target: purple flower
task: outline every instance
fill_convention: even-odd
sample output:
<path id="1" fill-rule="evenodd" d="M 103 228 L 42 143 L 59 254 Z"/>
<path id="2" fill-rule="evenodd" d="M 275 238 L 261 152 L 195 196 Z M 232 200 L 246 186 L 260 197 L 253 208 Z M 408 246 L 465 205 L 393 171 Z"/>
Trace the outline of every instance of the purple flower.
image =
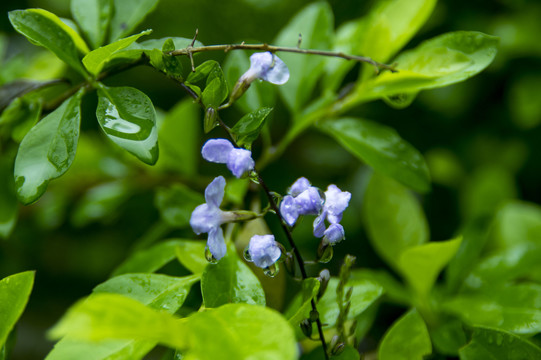
<path id="1" fill-rule="evenodd" d="M 295 181 L 295 183 L 288 189 L 289 195 L 285 196 L 280 205 L 280 212 L 283 218 L 289 226 L 293 226 L 300 215 L 318 215 L 322 210 L 324 201 L 321 196 L 320 191 L 315 187 L 311 186 L 309 181 L 306 178 L 302 177 Z"/>
<path id="2" fill-rule="evenodd" d="M 224 197 L 224 191 L 226 183 L 223 177 L 219 176 L 210 183 L 205 190 L 205 197 L 206 203 L 196 207 L 191 216 L 190 220 L 190 224 L 195 234 L 208 233 L 208 238 L 207 245 L 210 251 L 216 260 L 220 260 L 226 253 L 226 247 L 221 224 L 234 220 L 234 214 L 222 211 L 219 207 Z"/>
<path id="3" fill-rule="evenodd" d="M 253 170 L 255 165 L 255 163 L 251 156 L 251 151 L 239 148 L 235 148 L 231 142 L 225 139 L 209 139 L 204 145 L 202 149 L 202 155 L 205 160 L 212 162 L 226 164 L 228 168 L 237 178 L 241 178 L 245 174 Z"/>
<path id="4" fill-rule="evenodd" d="M 280 85 L 286 83 L 289 78 L 289 71 L 286 64 L 274 54 L 267 52 L 255 53 L 250 56 L 251 67 L 243 74 L 239 80 L 239 82 L 243 82 L 249 84 L 255 80 L 255 78 L 267 81 L 273 84 Z"/>
<path id="5" fill-rule="evenodd" d="M 248 251 L 249 256 L 252 262 L 253 261 L 255 265 L 261 268 L 267 268 L 274 264 L 281 256 L 281 251 L 273 235 L 254 235 L 251 239 L 249 244 Z"/>
<path id="6" fill-rule="evenodd" d="M 331 244 L 341 241 L 345 238 L 345 233 L 343 228 L 339 223 L 342 218 L 342 214 L 348 206 L 352 195 L 346 191 L 342 191 L 335 185 L 329 185 L 325 194 L 325 202 L 322 211 L 313 223 L 314 232 L 314 236 L 326 238 Z M 325 219 L 331 224 L 329 228 L 325 229 Z"/>

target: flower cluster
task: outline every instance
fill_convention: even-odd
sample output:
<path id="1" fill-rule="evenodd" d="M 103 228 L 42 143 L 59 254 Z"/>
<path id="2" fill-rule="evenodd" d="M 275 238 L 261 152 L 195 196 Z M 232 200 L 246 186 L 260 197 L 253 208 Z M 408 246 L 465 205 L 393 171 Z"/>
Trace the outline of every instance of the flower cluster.
<path id="1" fill-rule="evenodd" d="M 336 185 L 329 185 L 326 192 L 323 195 L 319 189 L 311 185 L 307 178 L 301 177 L 291 186 L 280 205 L 280 212 L 283 219 L 289 226 L 293 226 L 300 215 L 317 215 L 313 225 L 315 237 L 322 238 L 332 245 L 345 238 L 345 232 L 340 222 L 342 218 L 342 214 L 348 206 L 351 196 L 349 192 L 340 190 Z M 326 229 L 325 225 L 325 220 L 330 224 Z"/>

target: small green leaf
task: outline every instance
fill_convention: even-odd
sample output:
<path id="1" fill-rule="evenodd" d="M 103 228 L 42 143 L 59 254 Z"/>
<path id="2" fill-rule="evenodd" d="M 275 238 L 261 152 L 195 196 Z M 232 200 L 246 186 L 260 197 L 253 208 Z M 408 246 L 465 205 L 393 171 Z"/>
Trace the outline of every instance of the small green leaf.
<path id="1" fill-rule="evenodd" d="M 421 153 L 400 137 L 394 129 L 368 120 L 350 118 L 328 120 L 319 125 L 320 129 L 334 137 L 344 148 L 379 172 L 395 179 L 419 192 L 427 192 L 430 188 L 430 177 L 427 165 Z"/>
<path id="2" fill-rule="evenodd" d="M 208 264 L 209 264 L 205 257 L 205 251 L 206 243 L 201 241 L 181 240 L 175 250 L 176 256 L 180 263 L 190 271 L 194 274 L 198 274 L 203 273 Z"/>
<path id="3" fill-rule="evenodd" d="M 320 286 L 319 280 L 315 278 L 309 278 L 304 280 L 302 284 L 301 295 L 301 300 L 300 305 L 293 315 L 289 317 L 289 321 L 292 326 L 298 326 L 301 321 L 306 318 L 306 314 L 310 312 L 311 308 L 311 300 L 317 296 Z"/>
<path id="4" fill-rule="evenodd" d="M 33 286 L 35 273 L 32 271 L 28 271 L 8 276 L 0 281 L 0 348 L 3 347 L 9 334 L 22 314 L 28 301 Z"/>
<path id="5" fill-rule="evenodd" d="M 203 80 L 207 79 L 211 72 L 215 71 L 215 69 L 220 67 L 219 63 L 213 60 L 209 60 L 204 62 L 200 65 L 195 68 L 195 72 L 190 72 L 190 73 L 186 81 L 192 84 L 195 84 L 203 82 Z"/>
<path id="6" fill-rule="evenodd" d="M 92 51 L 85 56 L 82 61 L 87 70 L 92 74 L 96 76 L 100 73 L 104 66 L 111 58 L 116 52 L 129 46 L 130 45 L 142 36 L 150 34 L 153 31 L 147 30 L 138 34 L 119 40 L 115 42 L 102 47 L 96 49 Z"/>
<path id="7" fill-rule="evenodd" d="M 80 106 L 83 90 L 80 90 L 77 94 L 73 95 L 54 111 L 48 115 L 30 130 L 21 143 L 16 157 L 14 174 L 18 198 L 25 204 L 29 204 L 37 200 L 45 191 L 49 181 L 63 175 L 71 165 L 75 156 L 79 134 L 80 120 Z"/>
<path id="8" fill-rule="evenodd" d="M 143 92 L 131 87 L 108 87 L 101 85 L 98 91 L 98 106 L 96 112 L 99 123 L 102 129 L 109 138 L 119 146 L 126 150 L 147 164 L 152 165 L 158 160 L 158 149 L 156 119 L 156 113 L 151 101 Z"/>
<path id="9" fill-rule="evenodd" d="M 370 280 L 382 286 L 386 297 L 395 303 L 403 305 L 409 305 L 411 302 L 411 297 L 407 288 L 397 279 L 386 270 L 378 270 L 366 268 L 361 269 L 356 269 L 351 272 L 351 278 L 361 280 L 361 279 Z"/>
<path id="10" fill-rule="evenodd" d="M 84 42 L 76 32 L 68 26 L 63 23 L 57 16 L 42 9 L 31 9 L 27 10 L 14 10 L 9 13 L 9 19 L 16 31 L 27 37 L 30 42 L 44 47 L 50 50 L 54 53 L 62 60 L 75 69 L 85 77 L 86 72 L 79 58 L 79 51 L 84 54 L 88 53 L 88 48 Z"/>
<path id="11" fill-rule="evenodd" d="M 183 228 L 188 225 L 192 213 L 195 207 L 205 202 L 204 197 L 200 194 L 181 184 L 175 184 L 167 188 L 157 188 L 154 204 L 158 209 L 163 220 L 168 224 L 174 227 Z"/>
<path id="12" fill-rule="evenodd" d="M 500 360 L 515 360 L 536 359 L 541 358 L 541 349 L 526 339 L 498 329 L 493 329 L 486 327 L 475 327 L 473 333 L 470 343 L 459 351 L 460 360 L 477 360 L 481 359 Z"/>
<path id="13" fill-rule="evenodd" d="M 302 40 L 301 48 L 327 50 L 332 49 L 334 21 L 332 9 L 327 2 L 316 2 L 305 7 L 297 14 L 292 19 L 281 31 L 275 41 L 275 45 L 294 47 L 298 45 L 300 35 Z M 296 112 L 300 111 L 312 94 L 318 80 L 323 73 L 327 58 L 319 56 L 297 56 L 297 54 L 282 53 L 278 54 L 288 67 L 291 75 L 287 83 L 279 87 L 283 99 L 290 109 Z"/>
<path id="14" fill-rule="evenodd" d="M 429 334 L 425 322 L 416 310 L 412 309 L 395 322 L 385 335 L 379 347 L 379 360 L 422 360 L 426 356 L 432 354 L 432 348 Z"/>
<path id="15" fill-rule="evenodd" d="M 71 0 L 71 11 L 74 18 L 83 32 L 86 36 L 93 48 L 97 48 L 104 43 L 106 34 L 113 11 L 112 0 Z"/>
<path id="16" fill-rule="evenodd" d="M 224 257 L 216 264 L 209 264 L 203 273 L 201 283 L 201 287 L 204 305 L 208 308 L 217 307 L 231 303 L 241 303 L 265 305 L 265 294 L 258 279 L 252 272 L 248 266 L 238 257 L 234 247 L 230 246 L 225 257 Z"/>
<path id="17" fill-rule="evenodd" d="M 245 115 L 235 124 L 231 130 L 231 132 L 235 135 L 237 144 L 239 146 L 250 148 L 252 143 L 257 139 L 262 128 L 265 120 L 272 110 L 272 108 L 262 108 L 255 111 Z"/>
<path id="18" fill-rule="evenodd" d="M 207 78 L 206 85 L 202 93 L 201 97 L 203 104 L 207 107 L 211 107 L 216 108 L 226 100 L 229 92 L 226 80 L 222 70 L 220 66 L 215 66 L 209 74 Z"/>
<path id="19" fill-rule="evenodd" d="M 113 0 L 114 8 L 113 16 L 110 23 L 110 29 L 109 44 L 129 34 L 139 25 L 146 15 L 153 11 L 158 4 L 158 0 Z"/>
<path id="20" fill-rule="evenodd" d="M 422 297 L 427 297 L 440 272 L 449 262 L 455 255 L 462 241 L 462 237 L 458 237 L 452 240 L 436 242 L 431 242 L 405 249 L 400 255 L 398 262 L 398 266 L 408 282 L 417 293 Z"/>
<path id="21" fill-rule="evenodd" d="M 429 237 L 428 227 L 426 219 L 422 209 L 414 195 L 401 185 L 393 180 L 375 173 L 370 181 L 366 191 L 364 203 L 365 222 L 370 241 L 377 253 L 390 265 L 396 269 L 400 267 L 399 259 L 402 253 L 410 248 L 426 243 Z"/>

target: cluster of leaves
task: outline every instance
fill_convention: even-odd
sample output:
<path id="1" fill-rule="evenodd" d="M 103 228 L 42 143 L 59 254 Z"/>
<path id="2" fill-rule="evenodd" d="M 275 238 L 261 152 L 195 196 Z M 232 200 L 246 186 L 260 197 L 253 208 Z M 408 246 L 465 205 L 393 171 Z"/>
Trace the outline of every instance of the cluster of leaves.
<path id="1" fill-rule="evenodd" d="M 486 358 L 517 359 L 541 357 L 541 349 L 527 338 L 540 332 L 541 282 L 539 263 L 541 211 L 529 204 L 510 203 L 491 220 L 480 217 L 463 228 L 462 235 L 447 241 L 429 241 L 428 224 L 418 200 L 411 191 L 427 193 L 432 185 L 425 157 L 390 127 L 371 120 L 351 116 L 348 111 L 377 98 L 398 109 L 410 105 L 420 91 L 458 83 L 484 70 L 495 58 L 497 38 L 476 32 L 453 32 L 434 37 L 409 50 L 400 52 L 431 15 L 436 0 L 394 0 L 378 2 L 368 15 L 334 28 L 334 16 L 328 3 L 311 3 L 292 18 L 273 41 L 278 46 L 297 46 L 298 33 L 302 33 L 302 47 L 371 56 L 375 61 L 396 63 L 397 72 L 384 71 L 376 75 L 369 64 L 361 66 L 358 77 L 353 63 L 340 59 L 285 53 L 280 55 L 292 73 L 289 83 L 277 89 L 257 82 L 233 105 L 245 114 L 229 128 L 237 144 L 249 149 L 261 137 L 262 150 L 258 165 L 263 167 L 277 159 L 304 130 L 314 126 L 375 171 L 364 194 L 363 219 L 373 249 L 404 282 L 397 281 L 391 272 L 369 269 L 351 269 L 349 276 L 331 277 L 323 293 L 317 278 L 304 279 L 300 291 L 282 314 L 265 306 L 273 294 L 266 280 L 261 281 L 238 255 L 232 243 L 227 255 L 217 264 L 209 265 L 204 257 L 203 242 L 174 237 L 150 246 L 146 240 L 88 297 L 73 305 L 49 334 L 59 341 L 46 359 L 141 359 L 159 343 L 172 349 L 166 358 L 200 359 L 233 358 L 297 359 L 297 340 L 308 350 L 318 343 L 307 341 L 298 325 L 311 316 L 311 302 L 315 300 L 326 335 L 340 334 L 347 345 L 337 359 L 359 359 L 356 346 L 378 320 L 378 308 L 387 301 L 410 309 L 391 325 L 378 346 L 379 359 L 420 359 L 430 354 L 457 356 L 464 360 Z M 0 136 L 17 151 L 7 151 L 0 175 L 0 236 L 8 237 L 17 221 L 18 200 L 27 205 L 43 196 L 50 181 L 71 171 L 83 174 L 89 159 L 114 159 L 104 176 L 90 175 L 99 184 L 89 188 L 71 218 L 81 226 L 106 216 L 133 194 L 138 186 L 134 163 L 101 150 L 105 145 L 80 134 L 82 98 L 97 95 L 96 119 L 106 136 L 116 145 L 155 169 L 142 168 L 154 182 L 168 185 L 155 190 L 155 204 L 167 229 L 186 229 L 192 209 L 205 200 L 194 184 L 201 179 L 196 165 L 201 126 L 208 133 L 217 125 L 217 111 L 228 98 L 230 88 L 250 65 L 247 54 L 231 51 L 222 66 L 212 59 L 197 65 L 193 72 L 170 51 L 203 44 L 184 38 L 138 40 L 150 30 L 126 37 L 156 5 L 158 0 L 72 0 L 72 15 L 77 24 L 40 9 L 19 10 L 9 13 L 13 27 L 35 44 L 46 47 L 69 67 L 70 83 L 28 81 L 4 85 L 10 101 L 0 117 Z M 149 65 L 186 88 L 198 104 L 183 100 L 166 115 L 155 109 L 149 97 L 136 88 L 103 84 L 110 75 L 141 64 Z M 8 277 L 0 282 L 0 358 L 5 358 L 11 346 L 10 335 L 30 296 L 34 275 L 29 271 Z M 280 142 L 272 145 L 271 113 L 279 94 L 290 114 L 290 124 Z M 247 179 L 227 181 L 226 199 L 233 206 L 242 206 L 250 195 Z M 263 220 L 257 219 L 231 234 L 238 248 L 255 227 L 269 231 Z M 155 273 L 171 262 L 179 262 L 189 275 L 177 276 Z M 319 359 L 323 354 L 319 346 L 302 358 Z M 189 293 L 201 293 L 201 300 L 185 305 Z M 343 89 L 345 79 L 353 75 L 357 81 Z M 173 184 L 163 181 L 170 174 L 179 175 Z M 197 107 L 205 109 L 205 119 L 201 122 Z M 274 287 L 285 285 L 276 278 Z M 200 281 L 200 291 L 191 288 Z M 443 270 L 445 281 L 437 281 Z M 69 196 L 70 186 L 62 190 Z"/>

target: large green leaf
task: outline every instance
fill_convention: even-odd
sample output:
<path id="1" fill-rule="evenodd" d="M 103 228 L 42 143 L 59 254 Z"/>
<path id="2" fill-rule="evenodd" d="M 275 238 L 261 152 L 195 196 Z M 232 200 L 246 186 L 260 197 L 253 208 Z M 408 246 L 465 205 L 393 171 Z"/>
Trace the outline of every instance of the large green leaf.
<path id="1" fill-rule="evenodd" d="M 395 59 L 399 71 L 394 73 L 386 72 L 368 81 L 359 84 L 354 92 L 344 100 L 344 107 L 346 108 L 360 102 L 382 97 L 410 93 L 416 93 L 422 90 L 447 86 L 467 79 L 477 74 L 486 68 L 493 60 L 497 51 L 498 38 L 476 32 L 454 32 L 441 35 L 435 38 L 426 41 L 414 49 L 405 52 Z"/>
<path id="2" fill-rule="evenodd" d="M 426 243 L 429 237 L 427 221 L 420 205 L 414 195 L 404 187 L 393 180 L 375 173 L 370 181 L 366 191 L 364 203 L 364 216 L 370 241 L 377 253 L 390 265 L 397 269 L 401 268 L 399 260 L 402 253 L 410 248 Z"/>
<path id="3" fill-rule="evenodd" d="M 28 271 L 8 276 L 0 281 L 0 349 L 3 347 L 9 334 L 22 314 L 28 301 L 33 286 L 35 273 L 32 271 Z"/>
<path id="4" fill-rule="evenodd" d="M 398 266 L 408 282 L 417 293 L 422 297 L 426 297 L 432 288 L 440 272 L 449 262 L 455 255 L 463 238 L 459 237 L 450 241 L 431 242 L 412 247 L 405 250 L 401 253 L 398 262 Z"/>
<path id="5" fill-rule="evenodd" d="M 93 48 L 97 48 L 104 43 L 111 16 L 113 12 L 112 0 L 71 0 L 71 11 L 74 18 L 83 32 L 86 36 Z"/>
<path id="6" fill-rule="evenodd" d="M 205 269 L 202 276 L 201 285 L 202 294 L 205 307 L 209 308 L 231 303 L 242 303 L 264 305 L 266 301 L 264 292 L 259 281 L 249 268 L 238 256 L 233 246 L 229 246 L 226 256 L 221 259 L 217 264 L 209 264 Z"/>
<path id="7" fill-rule="evenodd" d="M 140 33 L 117 41 L 89 52 L 82 60 L 83 64 L 90 73 L 94 75 L 98 75 L 106 64 L 116 52 L 129 46 L 130 45 L 142 36 L 150 34 L 153 31 L 147 30 Z"/>
<path id="8" fill-rule="evenodd" d="M 49 181 L 63 175 L 71 165 L 75 156 L 79 134 L 80 120 L 80 106 L 83 90 L 80 91 L 68 99 L 54 111 L 44 118 L 27 133 L 20 145 L 15 162 L 14 174 L 18 197 L 23 203 L 28 204 L 37 200 L 45 191 Z"/>
<path id="9" fill-rule="evenodd" d="M 186 186 L 181 184 L 175 184 L 166 188 L 158 188 L 155 196 L 154 203 L 160 212 L 161 217 L 168 225 L 179 228 L 184 228 L 188 226 L 192 213 L 197 206 L 205 202 L 204 197 L 199 193 L 192 190 Z"/>
<path id="10" fill-rule="evenodd" d="M 209 263 L 205 257 L 205 251 L 206 243 L 201 241 L 181 240 L 179 245 L 177 246 L 175 250 L 177 258 L 182 265 L 190 271 L 195 274 L 199 274 L 203 272 Z"/>
<path id="11" fill-rule="evenodd" d="M 369 120 L 352 118 L 330 119 L 319 125 L 321 129 L 333 137 L 346 149 L 379 172 L 395 179 L 419 192 L 427 192 L 430 188 L 430 177 L 427 165 L 421 153 L 400 137 L 394 129 Z"/>
<path id="12" fill-rule="evenodd" d="M 75 31 L 61 21 L 57 16 L 42 9 L 29 9 L 27 10 L 14 10 L 9 13 L 9 19 L 15 29 L 26 37 L 30 42 L 44 47 L 50 50 L 54 53 L 62 60 L 85 76 L 86 72 L 79 58 L 79 53 L 85 54 L 89 50 L 85 43 Z"/>
<path id="13" fill-rule="evenodd" d="M 425 356 L 430 355 L 432 351 L 432 347 L 429 334 L 425 322 L 416 310 L 412 309 L 395 322 L 385 335 L 379 347 L 379 360 L 422 360 Z"/>
<path id="14" fill-rule="evenodd" d="M 537 359 L 541 358 L 541 348 L 527 340 L 502 330 L 485 327 L 476 327 L 473 332 L 472 340 L 468 345 L 459 350 L 460 360 L 477 360 L 481 359 L 492 360 L 516 360 Z"/>
<path id="15" fill-rule="evenodd" d="M 110 30 L 109 43 L 116 41 L 116 40 L 125 36 L 132 32 L 135 28 L 144 18 L 148 13 L 152 12 L 158 3 L 158 0 L 113 0 L 114 8 L 114 12 L 110 24 Z"/>
<path id="16" fill-rule="evenodd" d="M 96 113 L 99 123 L 102 129 L 110 139 L 118 145 L 134 155 L 142 161 L 148 164 L 153 165 L 158 160 L 158 149 L 156 119 L 156 113 L 151 101 L 145 94 L 135 88 L 127 87 L 108 87 L 101 85 L 98 90 L 98 94 L 99 98 Z"/>
<path id="17" fill-rule="evenodd" d="M 138 301 L 151 308 L 172 314 L 182 306 L 191 287 L 200 277 L 192 276 L 180 278 L 154 274 L 126 274 L 111 279 L 97 286 L 89 299 L 105 293 L 119 294 Z M 122 359 L 128 359 L 132 360 L 141 359 L 156 345 L 156 341 L 140 340 L 108 340 L 97 343 L 78 340 L 66 335 L 47 356 L 46 360 L 69 360 L 77 358 L 81 360 Z"/>
<path id="18" fill-rule="evenodd" d="M 299 34 L 302 38 L 301 48 L 328 50 L 332 48 L 333 36 L 334 18 L 331 7 L 325 2 L 317 2 L 304 7 L 281 31 L 275 41 L 275 45 L 294 47 L 298 46 Z M 279 88 L 283 99 L 291 110 L 300 111 L 312 94 L 318 79 L 323 74 L 326 57 L 308 55 L 304 56 L 288 53 L 280 53 L 279 57 L 285 62 L 289 69 L 290 75 L 288 82 Z"/>
<path id="19" fill-rule="evenodd" d="M 541 244 L 541 208 L 536 204 L 517 201 L 511 201 L 499 210 L 494 220 L 491 233 L 490 245 L 492 249 L 502 250 L 509 249 L 517 245 L 525 243 L 537 243 Z"/>
<path id="20" fill-rule="evenodd" d="M 265 120 L 272 110 L 272 108 L 267 108 L 265 107 L 249 113 L 245 115 L 235 124 L 231 130 L 235 137 L 237 145 L 250 149 L 253 142 L 257 139 L 262 128 Z"/>

